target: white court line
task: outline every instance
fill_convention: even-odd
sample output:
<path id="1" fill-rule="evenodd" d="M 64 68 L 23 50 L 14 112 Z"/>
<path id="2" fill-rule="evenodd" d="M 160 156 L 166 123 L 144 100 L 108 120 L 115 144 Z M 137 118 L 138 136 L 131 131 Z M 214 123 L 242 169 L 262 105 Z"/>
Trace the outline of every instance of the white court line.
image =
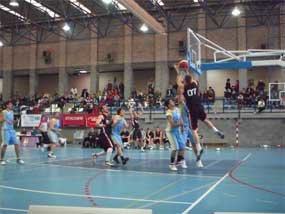
<path id="1" fill-rule="evenodd" d="M 164 200 L 168 200 L 172 199 L 185 195 L 189 194 L 193 192 L 198 191 L 213 184 L 214 183 L 208 183 L 208 184 L 201 186 L 200 186 L 196 188 L 184 191 L 181 193 L 174 195 L 171 196 L 163 199 Z M 145 208 L 158 204 L 159 203 L 155 202 L 153 203 L 147 204 L 136 208 L 140 209 Z"/>
<path id="2" fill-rule="evenodd" d="M 130 201 L 149 202 L 154 202 L 170 204 L 186 204 L 188 205 L 192 203 L 187 202 L 172 201 L 158 200 L 153 200 L 141 199 L 118 197 L 102 196 L 92 195 L 88 195 L 88 198 L 89 197 L 101 199 L 119 200 Z M 41 194 L 54 195 L 64 196 L 77 197 L 81 197 L 86 198 L 87 196 L 87 195 L 78 194 L 74 194 L 57 192 L 44 191 L 28 189 L 13 187 L 4 185 L 0 185 L 0 188 L 5 189 L 7 189 L 19 191 L 37 193 Z"/>
<path id="3" fill-rule="evenodd" d="M 229 172 L 228 172 L 221 178 L 212 186 L 201 196 L 192 204 L 185 210 L 184 210 L 182 214 L 186 214 L 188 213 L 196 206 L 210 193 L 221 183 L 226 179 L 224 178 L 227 178 L 229 174 Z M 247 160 L 251 155 L 251 153 L 250 153 L 240 162 L 243 162 Z"/>
<path id="4" fill-rule="evenodd" d="M 29 210 L 20 209 L 6 208 L 0 208 L 0 210 L 10 211 L 19 212 L 23 212 L 27 213 L 28 211 Z"/>
<path id="5" fill-rule="evenodd" d="M 113 169 L 105 168 L 91 168 L 75 166 L 69 166 L 65 165 L 55 164 L 51 162 L 49 163 L 45 162 L 39 163 L 27 163 L 27 161 L 24 165 L 40 165 L 57 167 L 64 168 L 79 169 L 86 170 L 90 171 L 92 169 L 100 171 L 120 172 L 129 173 L 148 174 L 158 176 L 162 176 L 160 175 L 167 176 L 172 176 L 185 177 L 204 178 L 219 178 L 219 176 L 213 175 L 196 175 L 186 174 L 168 173 L 150 172 L 142 171 L 124 170 Z M 65 160 L 64 158 L 63 160 Z M 68 158 L 67 160 L 69 160 Z M 92 161 L 91 159 L 90 161 Z"/>
<path id="6" fill-rule="evenodd" d="M 206 169 L 217 164 L 221 162 L 223 160 L 217 160 L 205 166 L 203 169 Z"/>

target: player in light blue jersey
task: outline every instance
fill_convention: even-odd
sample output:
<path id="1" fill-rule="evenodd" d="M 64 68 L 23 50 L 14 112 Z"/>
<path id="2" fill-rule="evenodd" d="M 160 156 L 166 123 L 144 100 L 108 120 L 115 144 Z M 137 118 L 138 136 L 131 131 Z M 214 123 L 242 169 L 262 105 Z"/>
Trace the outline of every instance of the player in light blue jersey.
<path id="1" fill-rule="evenodd" d="M 1 157 L 0 164 L 2 165 L 6 165 L 7 162 L 4 159 L 8 144 L 9 145 L 14 145 L 17 159 L 17 163 L 22 164 L 24 164 L 24 161 L 20 158 L 20 154 L 19 141 L 17 138 L 15 129 L 14 128 L 14 120 L 13 105 L 11 101 L 8 101 L 6 104 L 6 109 L 2 112 L 4 120 L 2 127 L 2 140 L 3 144 L 1 150 Z"/>
<path id="2" fill-rule="evenodd" d="M 185 146 L 186 148 L 186 142 L 183 140 L 182 136 L 183 130 L 183 122 L 179 110 L 176 106 L 175 108 L 175 103 L 170 99 L 165 101 L 165 107 L 167 107 L 166 115 L 167 119 L 167 125 L 165 131 L 166 131 L 166 135 L 170 143 L 171 147 L 171 153 L 169 166 L 170 170 L 174 171 L 178 171 L 177 170 L 175 162 L 177 154 L 181 153 L 184 154 Z"/>
<path id="3" fill-rule="evenodd" d="M 124 117 L 125 113 L 125 111 L 121 108 L 120 107 L 117 111 L 117 115 L 114 116 L 112 123 L 112 132 L 111 136 L 112 140 L 115 145 L 117 150 L 117 154 L 115 156 L 113 160 L 117 163 L 120 163 L 119 158 L 124 166 L 125 165 L 129 159 L 128 157 L 124 157 L 123 154 L 123 142 L 121 137 L 121 133 L 123 129 L 124 128 L 128 128 L 128 125 Z"/>

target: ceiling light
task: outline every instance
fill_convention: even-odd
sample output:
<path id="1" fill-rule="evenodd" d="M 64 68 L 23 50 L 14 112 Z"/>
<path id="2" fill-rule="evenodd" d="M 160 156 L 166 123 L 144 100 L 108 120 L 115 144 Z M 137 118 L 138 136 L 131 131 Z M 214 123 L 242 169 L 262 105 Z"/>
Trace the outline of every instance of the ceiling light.
<path id="1" fill-rule="evenodd" d="M 196 3 L 198 3 L 200 1 L 198 0 L 192 0 Z"/>
<path id="2" fill-rule="evenodd" d="M 10 0 L 10 1 L 9 5 L 13 7 L 18 7 L 19 5 L 19 4 L 17 0 Z"/>
<path id="3" fill-rule="evenodd" d="M 2 41 L 0 41 L 0 47 L 3 47 L 4 45 Z"/>
<path id="4" fill-rule="evenodd" d="M 85 6 L 78 1 L 76 0 L 67 0 L 72 3 L 72 5 L 77 7 L 80 8 L 81 11 L 85 14 L 91 14 L 92 13 L 90 9 Z"/>
<path id="5" fill-rule="evenodd" d="M 67 32 L 68 30 L 69 32 L 71 28 L 70 27 L 68 23 L 65 23 L 63 27 L 62 28 L 63 30 Z"/>
<path id="6" fill-rule="evenodd" d="M 34 0 L 23 0 L 26 2 L 31 4 L 39 10 L 44 13 L 47 13 L 50 17 L 55 18 L 59 18 L 60 16 L 60 15 L 51 10 L 40 3 L 38 1 Z"/>
<path id="7" fill-rule="evenodd" d="M 238 7 L 235 7 L 232 11 L 232 15 L 234 16 L 238 16 L 242 13 L 241 12 Z"/>
<path id="8" fill-rule="evenodd" d="M 7 12 L 11 14 L 16 16 L 23 21 L 28 19 L 25 18 L 25 17 L 18 13 L 13 10 L 12 10 L 9 8 L 1 4 L 0 5 L 0 10 L 6 11 Z"/>
<path id="9" fill-rule="evenodd" d="M 147 32 L 149 29 L 147 25 L 143 24 L 140 28 L 141 31 L 143 32 Z"/>
<path id="10" fill-rule="evenodd" d="M 82 74 L 87 74 L 89 72 L 86 70 L 79 70 L 79 73 Z"/>
<path id="11" fill-rule="evenodd" d="M 112 3 L 112 0 L 101 0 L 106 4 L 108 4 Z"/>
<path id="12" fill-rule="evenodd" d="M 165 5 L 163 1 L 161 0 L 152 0 L 152 3 L 155 5 L 157 2 L 160 6 L 164 6 Z"/>

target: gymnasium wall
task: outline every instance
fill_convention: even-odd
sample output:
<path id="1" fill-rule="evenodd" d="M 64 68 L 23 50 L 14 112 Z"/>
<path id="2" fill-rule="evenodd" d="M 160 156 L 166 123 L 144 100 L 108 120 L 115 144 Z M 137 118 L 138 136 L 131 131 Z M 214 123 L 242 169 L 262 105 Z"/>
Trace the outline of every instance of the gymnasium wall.
<path id="1" fill-rule="evenodd" d="M 38 86 L 38 93 L 41 94 L 47 93 L 50 94 L 55 94 L 53 93 L 57 92 L 58 84 L 58 75 L 56 74 L 41 74 L 43 75 L 39 75 L 38 80 L 39 85 Z"/>
<path id="2" fill-rule="evenodd" d="M 109 82 L 113 83 L 115 77 L 118 85 L 122 80 L 123 82 L 123 72 L 121 71 L 117 71 L 119 72 L 106 72 L 100 73 L 99 78 L 99 90 L 103 91 L 104 87 L 105 89 L 108 83 Z"/>
<path id="3" fill-rule="evenodd" d="M 16 94 L 22 96 L 29 95 L 29 76 L 14 76 L 13 89 L 13 94 L 16 95 Z"/>
<path id="4" fill-rule="evenodd" d="M 79 94 L 80 96 L 83 89 L 88 89 L 86 90 L 90 91 L 90 74 L 83 74 L 79 75 L 69 75 L 68 82 L 68 87 L 69 85 L 68 91 L 69 93 L 71 88 L 76 87 L 78 92 L 78 96 Z"/>
<path id="5" fill-rule="evenodd" d="M 2 94 L 3 88 L 3 78 L 0 78 L 0 94 Z"/>
<path id="6" fill-rule="evenodd" d="M 49 69 L 57 70 L 64 65 L 73 69 L 89 66 L 91 62 L 91 42 L 90 37 L 91 33 L 87 30 L 83 30 L 79 27 L 74 30 L 79 33 L 77 40 L 67 40 L 65 45 L 61 44 L 59 38 L 50 33 L 45 43 L 37 44 L 35 64 L 36 70 Z M 206 37 L 224 47 L 233 50 L 239 49 L 238 19 L 233 17 L 229 18 L 222 28 L 218 28 L 209 17 L 206 17 L 206 29 L 198 29 L 198 19 L 189 19 L 179 32 L 171 32 L 168 36 L 168 60 L 170 65 L 175 62 L 185 57 L 179 51 L 179 41 L 186 41 L 186 29 L 189 25 L 195 30 L 204 32 Z M 107 36 L 98 39 L 97 43 L 98 47 L 97 60 L 98 66 L 109 66 L 118 68 L 116 69 L 104 69 L 104 73 L 100 73 L 99 78 L 99 87 L 102 91 L 109 79 L 113 80 L 116 75 L 118 81 L 123 80 L 123 76 L 124 52 L 125 46 L 124 39 L 124 27 L 118 20 L 112 19 L 111 24 L 112 28 Z M 145 83 L 154 76 L 155 46 L 155 38 L 153 34 L 133 33 L 132 38 L 132 62 L 135 64 L 141 64 L 152 63 L 152 67 L 146 70 L 144 75 L 140 72 L 135 71 L 134 75 L 134 86 L 139 90 L 146 91 Z M 267 48 L 281 48 L 281 44 L 282 26 L 278 16 L 275 16 L 274 25 L 268 27 L 266 25 L 255 27 L 258 23 L 255 17 L 247 18 L 245 27 L 246 37 L 246 48 L 250 49 L 255 48 L 260 48 L 265 44 Z M 23 37 L 17 46 L 11 47 L 2 47 L 0 53 L 0 70 L 27 70 L 31 69 L 32 56 L 30 51 L 31 47 Z M 233 84 L 238 77 L 238 71 L 209 71 L 207 74 L 207 86 L 211 86 L 215 89 L 217 96 L 223 96 L 223 89 L 226 79 L 230 78 Z M 276 80 L 285 82 L 284 75 L 282 75 L 280 68 L 256 68 L 248 71 L 248 79 L 263 80 L 267 83 Z M 80 89 L 84 87 L 89 88 L 90 84 L 89 75 L 82 78 L 69 78 L 69 88 L 73 85 Z M 47 90 L 52 91 L 58 90 L 57 85 L 57 79 L 53 76 L 49 79 L 56 79 L 51 85 L 47 85 L 40 76 L 39 91 Z M 46 64 L 43 57 L 43 51 L 51 50 L 52 59 L 50 64 Z M 169 83 L 173 83 L 175 78 L 175 74 L 171 70 Z M 209 50 L 204 57 L 208 59 L 213 58 Z M 26 86 L 20 86 L 26 89 L 21 91 L 24 93 L 28 92 Z M 112 59 L 108 60 L 107 55 L 111 53 Z M 100 24 L 105 24 L 103 19 Z M 200 19 L 204 15 L 199 15 Z M 116 70 L 121 72 L 112 72 Z"/>

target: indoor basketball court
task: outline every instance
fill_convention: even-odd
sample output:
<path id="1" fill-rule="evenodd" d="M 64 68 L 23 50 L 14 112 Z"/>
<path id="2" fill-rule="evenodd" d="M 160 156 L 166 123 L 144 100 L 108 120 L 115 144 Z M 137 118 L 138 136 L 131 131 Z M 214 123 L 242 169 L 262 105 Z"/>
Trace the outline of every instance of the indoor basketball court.
<path id="1" fill-rule="evenodd" d="M 0 5 L 0 116 L 1 129 L 0 158 L 0 214 L 49 214 L 117 213 L 130 214 L 278 214 L 285 213 L 285 92 L 285 0 L 279 0 L 58 0 L 1 0 Z"/>

